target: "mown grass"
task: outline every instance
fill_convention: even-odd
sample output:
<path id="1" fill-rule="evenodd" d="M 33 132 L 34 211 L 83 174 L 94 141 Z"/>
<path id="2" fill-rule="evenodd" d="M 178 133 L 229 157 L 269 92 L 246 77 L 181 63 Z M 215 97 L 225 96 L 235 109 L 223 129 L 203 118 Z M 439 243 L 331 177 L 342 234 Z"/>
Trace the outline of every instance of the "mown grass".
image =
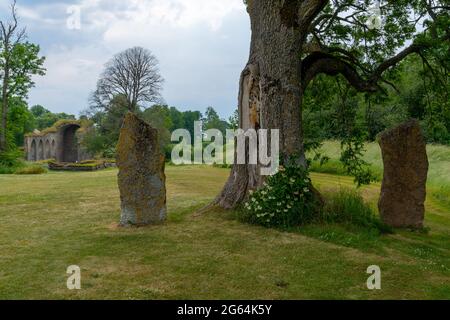
<path id="1" fill-rule="evenodd" d="M 399 231 L 391 235 L 372 234 L 363 228 L 338 224 L 310 225 L 291 232 L 286 232 L 243 224 L 234 219 L 234 214 L 217 209 L 201 214 L 196 211 L 211 201 L 221 188 L 229 173 L 227 169 L 185 166 L 180 167 L 168 166 L 166 170 L 168 194 L 168 221 L 162 226 L 123 229 L 117 227 L 120 211 L 115 169 L 93 172 L 54 172 L 36 176 L 0 175 L 0 299 L 220 299 L 450 299 L 450 207 L 432 198 L 427 201 L 426 225 L 431 229 L 427 234 Z M 312 173 L 314 184 L 325 194 L 345 188 L 353 188 L 352 178 L 325 174 Z M 66 287 L 66 267 L 74 264 L 80 266 L 82 271 L 82 291 L 69 291 Z M 370 291 L 366 288 L 367 266 L 378 264 L 382 271 L 382 290 Z M 380 185 L 372 185 L 361 190 L 365 200 L 375 207 Z"/>

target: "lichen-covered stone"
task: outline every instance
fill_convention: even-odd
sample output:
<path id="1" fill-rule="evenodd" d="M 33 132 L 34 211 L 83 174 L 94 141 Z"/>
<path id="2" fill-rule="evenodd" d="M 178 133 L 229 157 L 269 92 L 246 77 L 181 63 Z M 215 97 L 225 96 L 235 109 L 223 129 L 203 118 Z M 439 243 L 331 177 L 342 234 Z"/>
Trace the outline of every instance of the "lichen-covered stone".
<path id="1" fill-rule="evenodd" d="M 382 151 L 384 166 L 384 175 L 379 203 L 379 208 L 381 219 L 387 224 L 394 227 L 408 227 L 419 228 L 423 227 L 424 214 L 425 212 L 424 204 L 426 197 L 426 184 L 429 165 L 426 150 L 426 144 L 418 120 L 411 120 L 395 128 L 386 131 L 380 135 L 379 143 Z"/>
<path id="2" fill-rule="evenodd" d="M 161 223 L 166 217 L 166 193 L 164 167 L 165 162 L 160 150 L 157 130 L 131 113 L 128 113 L 125 117 L 120 133 L 119 141 L 117 147 L 117 165 L 119 169 L 118 180 L 121 202 L 121 217 L 120 224 L 124 226 L 129 225 L 141 225 Z"/>

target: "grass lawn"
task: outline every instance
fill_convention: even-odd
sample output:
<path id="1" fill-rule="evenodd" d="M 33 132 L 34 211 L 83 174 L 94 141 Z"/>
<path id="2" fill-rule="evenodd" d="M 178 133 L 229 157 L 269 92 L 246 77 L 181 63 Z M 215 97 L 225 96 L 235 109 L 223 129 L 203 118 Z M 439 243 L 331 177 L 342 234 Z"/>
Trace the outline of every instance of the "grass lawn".
<path id="1" fill-rule="evenodd" d="M 212 211 L 198 216 L 195 211 L 212 200 L 221 188 L 228 175 L 229 170 L 202 166 L 168 167 L 166 168 L 168 195 L 168 222 L 162 226 L 123 229 L 117 227 L 120 211 L 115 168 L 97 172 L 53 172 L 38 176 L 0 175 L 0 299 L 280 299 L 450 299 L 450 204 L 433 196 L 428 198 L 426 221 L 429 233 L 399 231 L 394 234 L 380 236 L 356 228 L 333 225 L 303 227 L 297 232 L 288 233 L 240 223 L 234 219 L 232 212 Z M 353 187 L 352 178 L 322 173 L 312 173 L 313 181 L 325 193 L 343 187 Z M 66 267 L 74 264 L 80 266 L 82 271 L 82 290 L 69 291 L 66 287 Z M 382 290 L 371 291 L 366 288 L 367 267 L 374 264 L 380 266 L 382 271 Z M 362 189 L 365 198 L 375 205 L 379 191 L 379 183 Z"/>

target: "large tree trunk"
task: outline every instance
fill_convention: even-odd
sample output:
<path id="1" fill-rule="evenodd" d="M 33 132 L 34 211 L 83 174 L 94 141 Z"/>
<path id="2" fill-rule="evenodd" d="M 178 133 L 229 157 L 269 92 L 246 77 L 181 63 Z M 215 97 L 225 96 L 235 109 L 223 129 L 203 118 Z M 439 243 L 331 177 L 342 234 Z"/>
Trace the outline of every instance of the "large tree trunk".
<path id="1" fill-rule="evenodd" d="M 250 56 L 248 63 L 242 73 L 240 81 L 239 104 L 240 128 L 246 130 L 250 128 L 259 129 L 280 129 L 280 152 L 281 160 L 292 157 L 296 158 L 299 165 L 306 166 L 303 146 L 301 110 L 302 97 L 300 56 L 302 39 L 297 22 L 297 1 L 281 0 L 253 0 L 248 3 L 248 12 L 250 16 L 252 33 Z M 228 180 L 223 190 L 214 203 L 225 208 L 233 208 L 245 199 L 249 191 L 258 188 L 265 178 L 260 175 L 257 165 L 241 165 L 235 164 Z"/>

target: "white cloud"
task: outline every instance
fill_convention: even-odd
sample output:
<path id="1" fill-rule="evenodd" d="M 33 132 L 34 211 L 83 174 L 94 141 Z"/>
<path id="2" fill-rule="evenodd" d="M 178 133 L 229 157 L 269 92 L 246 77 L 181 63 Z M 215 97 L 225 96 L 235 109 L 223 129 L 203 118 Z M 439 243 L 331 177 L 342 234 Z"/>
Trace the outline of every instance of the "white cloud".
<path id="1" fill-rule="evenodd" d="M 113 54 L 133 46 L 142 46 L 153 51 L 160 61 L 162 75 L 166 80 L 163 95 L 167 103 L 185 109 L 205 108 L 210 105 L 216 107 L 221 115 L 226 116 L 231 114 L 236 104 L 239 73 L 247 60 L 250 31 L 248 17 L 242 0 L 81 0 L 68 4 L 59 3 L 25 6 L 21 10 L 28 26 L 28 33 L 33 36 L 33 41 L 40 43 L 46 57 L 47 76 L 36 79 L 37 86 L 30 94 L 30 104 L 42 104 L 53 111 L 64 111 L 74 113 L 86 108 L 89 94 L 95 88 L 95 84 L 105 62 L 111 58 Z M 81 30 L 67 30 L 66 25 L 66 8 L 73 4 L 81 6 Z"/>
<path id="2" fill-rule="evenodd" d="M 186 28 L 199 24 L 205 24 L 214 31 L 220 28 L 223 22 L 224 18 L 235 11 L 241 11 L 246 10 L 242 0 L 131 0 L 127 1 L 117 0 L 83 0 L 80 4 L 83 14 L 86 15 L 87 23 L 97 26 L 105 26 L 116 23 L 121 20 L 132 21 L 139 24 L 154 25 L 164 25 L 169 27 Z"/>

